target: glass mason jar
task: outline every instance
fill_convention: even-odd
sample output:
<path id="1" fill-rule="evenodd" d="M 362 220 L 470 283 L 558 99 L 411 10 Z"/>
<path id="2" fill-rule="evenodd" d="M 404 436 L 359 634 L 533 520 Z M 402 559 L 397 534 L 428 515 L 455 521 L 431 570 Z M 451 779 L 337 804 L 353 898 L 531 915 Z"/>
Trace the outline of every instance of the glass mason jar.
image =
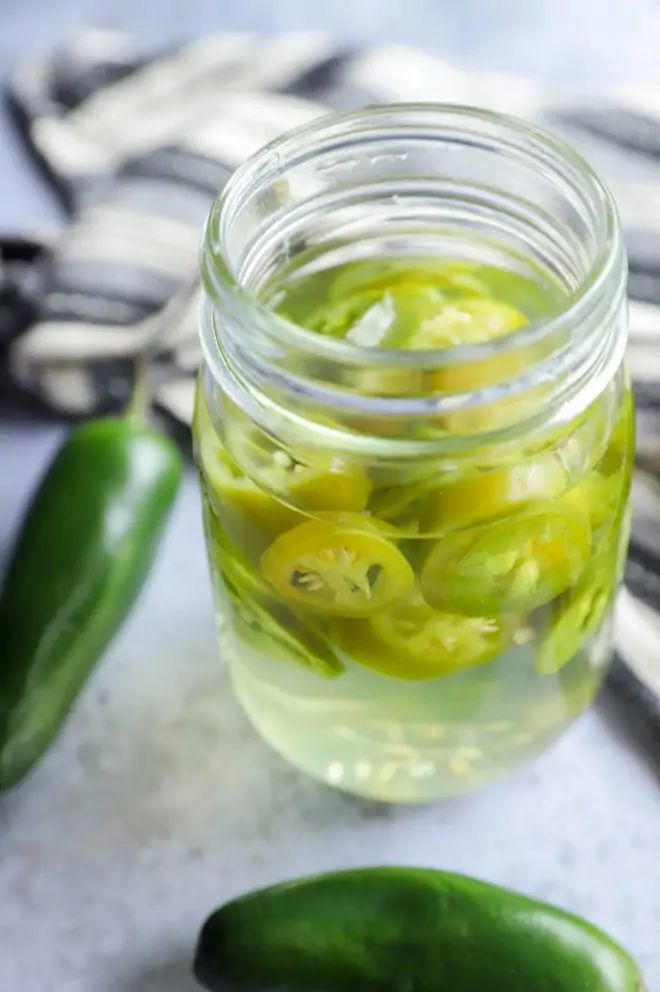
<path id="1" fill-rule="evenodd" d="M 633 429 L 632 395 L 624 367 L 626 261 L 612 196 L 585 162 L 561 141 L 522 121 L 462 107 L 419 105 L 371 109 L 318 121 L 271 144 L 239 169 L 211 211 L 203 252 L 203 352 L 194 429 L 220 641 L 236 694 L 259 734 L 293 765 L 340 789 L 391 802 L 425 801 L 473 789 L 543 751 L 593 699 L 612 653 L 612 608 L 627 546 Z"/>

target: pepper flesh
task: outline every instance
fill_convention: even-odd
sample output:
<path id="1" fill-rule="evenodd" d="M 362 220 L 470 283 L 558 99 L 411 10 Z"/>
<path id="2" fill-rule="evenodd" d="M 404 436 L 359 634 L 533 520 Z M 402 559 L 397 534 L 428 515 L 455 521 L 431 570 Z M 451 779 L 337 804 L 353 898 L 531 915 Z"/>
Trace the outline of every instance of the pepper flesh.
<path id="1" fill-rule="evenodd" d="M 88 422 L 73 429 L 56 455 L 37 491 L 21 526 L 0 600 L 0 789 L 9 788 L 24 778 L 52 743 L 98 659 L 130 611 L 152 565 L 181 480 L 183 463 L 177 448 L 168 438 L 130 419 L 111 419 Z"/>
<path id="2" fill-rule="evenodd" d="M 199 938 L 194 968 L 197 979 L 211 992 L 310 992 L 470 992 L 642 992 L 643 982 L 639 970 L 629 954 L 609 937 L 584 920 L 514 892 L 464 876 L 425 868 L 373 867 L 305 878 L 249 894 L 220 907 L 205 923 Z"/>

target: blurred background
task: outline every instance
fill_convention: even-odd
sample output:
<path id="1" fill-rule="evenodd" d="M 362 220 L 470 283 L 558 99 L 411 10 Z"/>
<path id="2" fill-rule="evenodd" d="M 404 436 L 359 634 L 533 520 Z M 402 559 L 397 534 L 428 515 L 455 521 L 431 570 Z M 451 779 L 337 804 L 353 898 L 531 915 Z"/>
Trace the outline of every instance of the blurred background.
<path id="1" fill-rule="evenodd" d="M 8 70 L 22 55 L 50 50 L 76 30 L 91 24 L 130 32 L 148 50 L 213 30 L 238 29 L 270 33 L 310 28 L 326 30 L 343 42 L 365 44 L 380 42 L 415 45 L 468 67 L 526 74 L 551 82 L 608 86 L 625 81 L 656 80 L 660 86 L 657 52 L 660 35 L 660 8 L 651 0 L 525 0 L 462 0 L 461 4 L 445 0 L 336 0 L 330 3 L 310 3 L 303 0 L 189 0 L 186 4 L 171 0 L 4 0 L 0 9 L 0 64 Z M 0 148 L 0 172 L 4 178 L 0 195 L 0 222 L 3 227 L 19 228 L 58 216 L 50 198 L 34 180 L 15 135 L 5 120 Z"/>

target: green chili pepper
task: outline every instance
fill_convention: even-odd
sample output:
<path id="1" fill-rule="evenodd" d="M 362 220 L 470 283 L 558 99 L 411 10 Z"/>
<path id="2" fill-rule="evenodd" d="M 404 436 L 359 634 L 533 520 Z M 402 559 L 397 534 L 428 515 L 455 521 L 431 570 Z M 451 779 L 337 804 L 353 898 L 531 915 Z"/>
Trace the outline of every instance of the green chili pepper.
<path id="1" fill-rule="evenodd" d="M 56 455 L 34 497 L 19 533 L 0 600 L 0 789 L 10 788 L 27 774 L 53 741 L 98 659 L 127 616 L 150 570 L 181 480 L 182 459 L 174 442 L 129 417 L 91 421 L 73 429 Z"/>
<path id="2" fill-rule="evenodd" d="M 362 869 L 317 876 L 255 892 L 224 905 L 207 920 L 201 932 L 194 966 L 197 979 L 212 992 L 424 992 L 642 992 L 642 978 L 632 958 L 612 940 L 584 920 L 513 892 L 463 876 L 428 869 L 387 867 Z"/>

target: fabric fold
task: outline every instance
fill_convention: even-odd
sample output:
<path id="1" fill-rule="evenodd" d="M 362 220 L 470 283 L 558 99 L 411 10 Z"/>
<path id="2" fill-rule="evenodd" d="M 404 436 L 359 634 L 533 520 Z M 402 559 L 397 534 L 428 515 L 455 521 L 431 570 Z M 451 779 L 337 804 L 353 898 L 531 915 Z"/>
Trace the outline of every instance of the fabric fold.
<path id="1" fill-rule="evenodd" d="M 622 672 L 656 699 L 660 678 L 648 678 L 649 667 L 660 673 L 660 500 L 655 483 L 660 467 L 660 88 L 626 86 L 599 93 L 553 88 L 528 79 L 468 71 L 425 53 L 398 44 L 350 49 L 315 31 L 267 38 L 247 33 L 221 33 L 190 41 L 148 58 L 130 38 L 115 32 L 94 30 L 80 33 L 51 56 L 27 60 L 14 68 L 7 87 L 8 103 L 29 147 L 44 166 L 70 210 L 70 222 L 46 252 L 34 252 L 20 286 L 22 334 L 13 326 L 7 364 L 15 385 L 63 416 L 80 417 L 119 409 L 130 394 L 136 356 L 147 353 L 154 366 L 155 405 L 186 426 L 191 419 L 196 371 L 201 355 L 197 339 L 198 255 L 202 228 L 214 197 L 240 162 L 279 134 L 328 112 L 393 101 L 434 101 L 470 103 L 528 117 L 564 136 L 596 167 L 615 192 L 630 259 L 630 340 L 628 354 L 638 409 L 637 467 L 635 480 L 633 537 L 617 634 L 620 660 L 613 676 L 620 685 Z"/>

